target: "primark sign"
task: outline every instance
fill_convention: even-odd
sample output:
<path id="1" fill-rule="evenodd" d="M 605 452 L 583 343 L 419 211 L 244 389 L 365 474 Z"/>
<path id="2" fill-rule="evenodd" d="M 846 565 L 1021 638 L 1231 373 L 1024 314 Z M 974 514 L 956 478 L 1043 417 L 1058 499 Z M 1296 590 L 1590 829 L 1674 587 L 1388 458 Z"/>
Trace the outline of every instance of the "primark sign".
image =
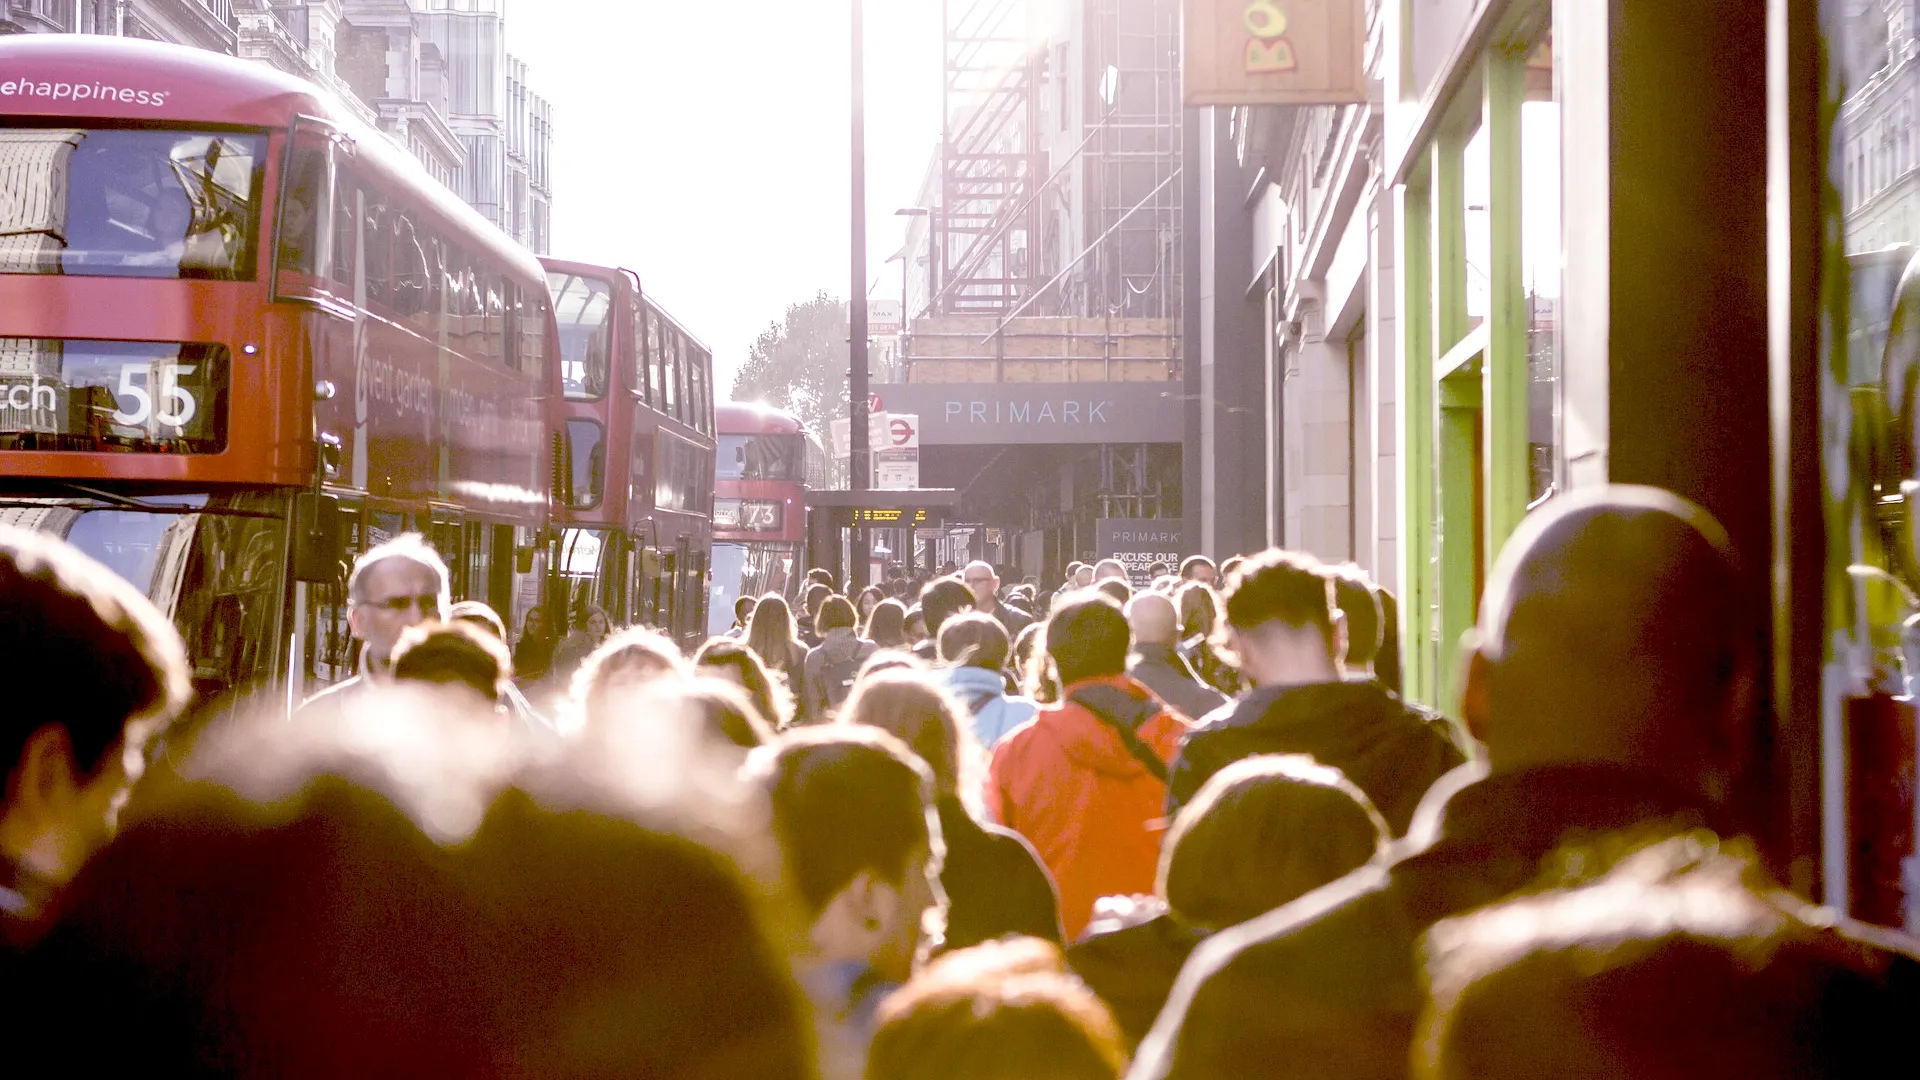
<path id="1" fill-rule="evenodd" d="M 874 386 L 874 394 L 884 411 L 919 415 L 921 445 L 1181 443 L 1185 436 L 1184 383 L 1177 382 L 1099 383 L 902 384 Z"/>

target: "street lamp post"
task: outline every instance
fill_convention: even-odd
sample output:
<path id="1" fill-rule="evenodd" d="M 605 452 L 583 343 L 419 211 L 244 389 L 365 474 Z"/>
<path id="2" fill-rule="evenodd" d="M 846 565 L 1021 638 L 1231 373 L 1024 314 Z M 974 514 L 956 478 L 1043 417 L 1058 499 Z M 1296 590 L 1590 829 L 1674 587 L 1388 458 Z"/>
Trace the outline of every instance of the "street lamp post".
<path id="1" fill-rule="evenodd" d="M 871 461 L 869 418 L 868 324 L 865 173 L 863 0 L 851 0 L 851 145 L 851 281 L 849 312 L 849 487 L 855 492 L 870 488 Z M 868 536 L 862 527 L 856 507 L 850 546 L 849 591 L 856 593 L 868 583 Z"/>

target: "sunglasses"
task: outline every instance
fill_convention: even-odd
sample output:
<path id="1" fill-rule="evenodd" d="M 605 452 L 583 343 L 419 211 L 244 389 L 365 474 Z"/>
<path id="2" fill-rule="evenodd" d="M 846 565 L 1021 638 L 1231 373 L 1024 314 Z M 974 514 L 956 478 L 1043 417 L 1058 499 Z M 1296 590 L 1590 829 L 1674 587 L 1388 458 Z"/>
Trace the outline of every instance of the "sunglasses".
<path id="1" fill-rule="evenodd" d="M 395 596 L 376 601 L 369 601 L 366 606 L 380 608 L 397 613 L 405 612 L 417 607 L 422 613 L 433 613 L 439 610 L 441 597 L 438 593 L 428 594 Z"/>

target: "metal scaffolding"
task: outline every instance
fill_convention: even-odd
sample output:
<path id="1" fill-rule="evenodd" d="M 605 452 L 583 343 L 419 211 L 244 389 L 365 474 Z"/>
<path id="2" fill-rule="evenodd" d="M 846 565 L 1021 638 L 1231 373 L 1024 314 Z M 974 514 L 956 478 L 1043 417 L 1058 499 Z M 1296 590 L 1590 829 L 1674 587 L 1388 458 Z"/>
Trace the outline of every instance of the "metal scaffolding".
<path id="1" fill-rule="evenodd" d="M 1085 154 L 1085 231 L 1091 247 L 1078 314 L 1177 319 L 1182 309 L 1180 235 L 1183 185 L 1175 180 L 1182 158 L 1179 54 L 1180 4 L 1177 0 L 1087 0 L 1084 72 L 1105 117 Z M 1110 101 L 1096 97 L 1109 69 L 1114 75 Z"/>
<path id="2" fill-rule="evenodd" d="M 1027 0 L 943 0 L 944 39 L 943 132 L 940 169 L 941 198 L 935 221 L 939 282 L 932 307 L 935 314 L 1005 314 L 1031 292 L 1035 268 L 1029 255 L 1039 227 L 1039 206 L 1034 194 L 1044 174 L 1036 143 L 1036 89 L 1041 77 L 1042 54 L 1029 44 Z"/>

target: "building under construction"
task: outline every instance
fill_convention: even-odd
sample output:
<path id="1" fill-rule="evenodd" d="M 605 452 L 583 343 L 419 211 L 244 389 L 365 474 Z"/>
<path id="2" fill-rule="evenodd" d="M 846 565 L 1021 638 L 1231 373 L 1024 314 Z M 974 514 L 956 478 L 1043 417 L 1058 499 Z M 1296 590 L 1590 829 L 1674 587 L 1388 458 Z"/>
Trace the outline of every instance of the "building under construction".
<path id="1" fill-rule="evenodd" d="M 876 387 L 893 413 L 921 410 L 921 484 L 961 489 L 962 536 L 921 537 L 940 544 L 939 558 L 980 555 L 1044 579 L 1075 558 L 1105 554 L 1122 522 L 1154 521 L 1161 533 L 1180 529 L 1183 421 L 1182 147 L 1178 0 L 945 0 L 945 131 L 908 233 L 903 289 L 908 307 L 895 378 L 906 386 Z M 995 421 L 990 409 L 1038 408 L 1076 404 L 1080 421 Z"/>

